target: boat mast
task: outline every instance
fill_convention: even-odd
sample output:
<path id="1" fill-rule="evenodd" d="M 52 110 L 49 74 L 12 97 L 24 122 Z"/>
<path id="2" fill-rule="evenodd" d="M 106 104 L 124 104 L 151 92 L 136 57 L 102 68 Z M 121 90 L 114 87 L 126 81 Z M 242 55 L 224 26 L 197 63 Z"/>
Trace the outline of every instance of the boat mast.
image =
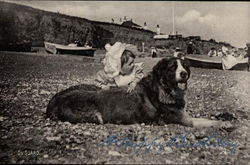
<path id="1" fill-rule="evenodd" d="M 172 10 L 173 24 L 173 36 L 175 33 L 175 12 L 174 9 L 175 11 L 174 6 L 174 2 L 172 2 Z"/>

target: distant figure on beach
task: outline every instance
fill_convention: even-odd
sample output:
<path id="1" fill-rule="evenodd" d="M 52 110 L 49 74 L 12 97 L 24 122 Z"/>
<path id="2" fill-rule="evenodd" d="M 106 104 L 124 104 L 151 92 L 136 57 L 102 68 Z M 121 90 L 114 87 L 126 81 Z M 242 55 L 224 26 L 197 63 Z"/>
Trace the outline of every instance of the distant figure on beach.
<path id="1" fill-rule="evenodd" d="M 223 57 L 224 56 L 224 52 L 223 54 L 222 49 L 219 49 L 217 53 L 218 58 L 219 57 Z"/>
<path id="2" fill-rule="evenodd" d="M 237 58 L 238 57 L 240 56 L 238 49 L 239 48 L 233 48 L 232 51 L 232 55 Z"/>
<path id="3" fill-rule="evenodd" d="M 101 62 L 104 64 L 104 68 L 97 73 L 95 81 L 97 86 L 101 87 L 103 89 L 109 89 L 112 87 L 128 87 L 127 91 L 129 92 L 133 91 L 136 85 L 144 76 L 142 63 L 134 63 L 135 56 L 134 51 L 134 47 L 129 44 L 122 43 L 120 42 L 116 42 L 112 47 L 109 43 L 105 45 L 106 52 L 104 60 Z"/>
<path id="4" fill-rule="evenodd" d="M 184 59 L 185 55 L 182 51 L 182 49 L 178 47 L 177 48 L 176 46 L 175 51 L 173 55 L 175 57 L 181 58 Z"/>
<path id="5" fill-rule="evenodd" d="M 211 57 L 217 56 L 217 52 L 215 48 L 213 46 L 209 52 L 208 51 L 208 56 Z"/>
<path id="6" fill-rule="evenodd" d="M 194 47 L 192 42 L 189 42 L 188 46 L 187 47 L 187 54 L 194 54 Z"/>
<path id="7" fill-rule="evenodd" d="M 222 49 L 223 56 L 222 59 L 222 64 L 223 70 L 227 70 L 230 69 L 237 64 L 238 64 L 239 60 L 234 54 L 234 53 L 233 49 L 228 49 L 227 47 L 223 46 Z"/>
<path id="8" fill-rule="evenodd" d="M 250 43 L 246 43 L 247 51 L 246 49 L 246 53 L 244 57 L 244 58 L 248 58 L 248 70 L 250 73 Z"/>
<path id="9" fill-rule="evenodd" d="M 153 58 L 157 57 L 157 51 L 155 47 L 151 47 L 151 57 Z"/>

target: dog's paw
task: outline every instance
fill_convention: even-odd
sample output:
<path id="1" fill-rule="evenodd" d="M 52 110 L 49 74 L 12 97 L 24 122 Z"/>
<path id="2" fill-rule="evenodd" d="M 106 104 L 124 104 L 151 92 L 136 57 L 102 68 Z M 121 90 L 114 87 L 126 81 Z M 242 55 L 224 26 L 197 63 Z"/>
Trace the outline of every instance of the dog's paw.
<path id="1" fill-rule="evenodd" d="M 193 127 L 194 125 L 194 123 L 191 117 L 188 117 L 182 120 L 182 125 L 190 127 Z"/>
<path id="2" fill-rule="evenodd" d="M 211 120 L 203 118 L 194 118 L 192 119 L 193 123 L 193 127 L 208 127 L 223 128 L 228 128 L 232 127 L 232 124 L 231 123 L 218 120 Z"/>
<path id="3" fill-rule="evenodd" d="M 99 124 L 103 124 L 102 114 L 100 112 L 96 112 L 95 114 L 99 123 Z"/>
<path id="4" fill-rule="evenodd" d="M 166 124 L 166 122 L 161 119 L 156 123 L 161 126 L 167 125 Z"/>

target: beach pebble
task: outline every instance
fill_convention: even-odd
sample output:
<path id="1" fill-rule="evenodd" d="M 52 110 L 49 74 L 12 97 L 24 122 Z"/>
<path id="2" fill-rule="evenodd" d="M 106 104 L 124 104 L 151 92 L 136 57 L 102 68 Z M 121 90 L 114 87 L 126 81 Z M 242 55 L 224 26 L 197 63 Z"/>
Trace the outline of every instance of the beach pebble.
<path id="1" fill-rule="evenodd" d="M 115 151 L 109 151 L 108 154 L 112 156 L 121 156 L 121 154 L 119 152 Z"/>
<path id="2" fill-rule="evenodd" d="M 48 158 L 49 156 L 50 155 L 47 154 L 43 155 L 43 158 Z"/>
<path id="3" fill-rule="evenodd" d="M 166 161 L 165 159 L 165 163 L 168 164 L 172 164 L 172 161 L 167 159 Z"/>
<path id="4" fill-rule="evenodd" d="M 2 116 L 0 116 L 0 122 L 4 121 L 5 118 Z"/>
<path id="5" fill-rule="evenodd" d="M 156 140 L 154 141 L 157 143 L 164 143 L 165 141 L 163 137 L 159 138 Z"/>
<path id="6" fill-rule="evenodd" d="M 49 141 L 60 141 L 61 139 L 61 137 L 57 136 L 59 137 L 47 137 L 45 138 Z"/>
<path id="7" fill-rule="evenodd" d="M 197 157 L 193 159 L 194 162 L 198 162 L 199 158 Z"/>
<path id="8" fill-rule="evenodd" d="M 91 132 L 87 131 L 86 130 L 83 134 L 83 135 L 88 136 L 92 135 L 91 134 Z"/>
<path id="9" fill-rule="evenodd" d="M 173 152 L 172 148 L 170 147 L 164 147 L 164 151 L 166 151 L 163 153 L 169 153 Z"/>
<path id="10" fill-rule="evenodd" d="M 71 123 L 66 121 L 65 123 L 64 121 L 64 125 L 69 126 L 71 126 Z"/>

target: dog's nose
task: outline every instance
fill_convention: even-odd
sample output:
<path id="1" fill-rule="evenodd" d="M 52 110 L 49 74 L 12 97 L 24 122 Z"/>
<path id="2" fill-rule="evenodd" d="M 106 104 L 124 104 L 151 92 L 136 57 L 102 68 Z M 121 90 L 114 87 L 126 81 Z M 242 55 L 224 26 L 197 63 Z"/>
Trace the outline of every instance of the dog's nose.
<path id="1" fill-rule="evenodd" d="M 182 71 L 180 74 L 181 78 L 185 79 L 186 77 L 187 79 L 187 72 L 186 71 Z"/>

